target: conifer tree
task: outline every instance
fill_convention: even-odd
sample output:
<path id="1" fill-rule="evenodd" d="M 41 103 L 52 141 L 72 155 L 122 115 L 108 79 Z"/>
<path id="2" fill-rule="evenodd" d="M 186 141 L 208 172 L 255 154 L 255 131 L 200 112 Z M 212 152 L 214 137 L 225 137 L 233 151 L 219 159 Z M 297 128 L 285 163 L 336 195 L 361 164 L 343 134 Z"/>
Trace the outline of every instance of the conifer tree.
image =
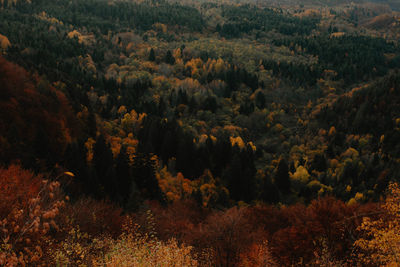
<path id="1" fill-rule="evenodd" d="M 155 161 L 151 158 L 151 154 L 138 153 L 135 157 L 133 162 L 132 171 L 133 180 L 138 187 L 139 192 L 140 190 L 141 196 L 145 199 L 159 200 L 161 203 L 165 203 L 165 197 L 160 187 L 159 186 L 158 181 L 155 174 Z"/>
<path id="2" fill-rule="evenodd" d="M 153 61 L 153 63 L 156 59 L 155 56 L 155 52 L 153 48 L 151 48 L 149 56 L 149 61 Z"/>
<path id="3" fill-rule="evenodd" d="M 111 197 L 113 197 L 115 190 L 115 171 L 113 165 L 113 155 L 111 150 L 109 144 L 107 144 L 103 136 L 104 135 L 99 135 L 96 140 L 96 142 L 93 148 L 93 165 L 94 171 L 93 169 L 94 180 L 97 180 L 97 184 L 101 187 L 96 192 L 99 197 L 104 197 L 104 195 Z"/>
<path id="4" fill-rule="evenodd" d="M 171 65 L 175 64 L 175 59 L 172 54 L 170 50 L 168 50 L 165 57 L 165 61 L 166 63 Z"/>
<path id="5" fill-rule="evenodd" d="M 279 162 L 276 173 L 275 179 L 275 183 L 278 188 L 281 192 L 286 194 L 290 192 L 290 188 L 291 184 L 290 181 L 288 165 L 285 159 L 282 158 Z"/>
<path id="6" fill-rule="evenodd" d="M 131 187 L 132 179 L 129 163 L 129 159 L 126 153 L 126 147 L 122 146 L 119 154 L 116 160 L 116 165 L 115 169 L 116 173 L 117 193 L 117 198 L 120 202 L 124 204 L 129 196 Z"/>

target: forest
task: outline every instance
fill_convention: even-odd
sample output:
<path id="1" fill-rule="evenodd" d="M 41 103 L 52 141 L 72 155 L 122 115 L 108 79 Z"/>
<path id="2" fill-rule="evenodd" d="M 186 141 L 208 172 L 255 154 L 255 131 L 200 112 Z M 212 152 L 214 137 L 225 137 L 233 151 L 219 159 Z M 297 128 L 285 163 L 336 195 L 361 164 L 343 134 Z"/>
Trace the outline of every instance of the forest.
<path id="1" fill-rule="evenodd" d="M 400 6 L 394 1 L 263 1 L 241 0 L 236 1 L 112 0 L 0 0 L 0 266 L 321 266 L 400 266 L 400 259 L 400 42 Z"/>

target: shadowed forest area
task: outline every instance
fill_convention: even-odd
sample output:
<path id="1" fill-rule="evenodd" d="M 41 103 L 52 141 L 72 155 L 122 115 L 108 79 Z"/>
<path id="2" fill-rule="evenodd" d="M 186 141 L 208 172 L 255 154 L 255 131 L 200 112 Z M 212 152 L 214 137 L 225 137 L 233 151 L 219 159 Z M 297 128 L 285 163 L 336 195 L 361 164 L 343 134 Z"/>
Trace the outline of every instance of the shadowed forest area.
<path id="1" fill-rule="evenodd" d="M 242 0 L 238 1 L 98 0 L 0 0 L 0 266 L 388 266 L 398 266 L 400 257 L 400 188 L 397 183 L 400 177 L 400 7 L 396 1 L 262 1 Z"/>

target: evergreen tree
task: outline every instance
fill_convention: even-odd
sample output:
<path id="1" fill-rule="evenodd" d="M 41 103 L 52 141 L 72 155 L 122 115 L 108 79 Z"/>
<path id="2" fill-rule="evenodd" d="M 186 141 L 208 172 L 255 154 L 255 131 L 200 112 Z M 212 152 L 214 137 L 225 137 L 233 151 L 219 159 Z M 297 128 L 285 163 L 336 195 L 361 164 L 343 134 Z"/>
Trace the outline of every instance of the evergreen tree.
<path id="1" fill-rule="evenodd" d="M 322 154 L 317 154 L 316 156 L 315 154 L 314 160 L 313 160 L 311 168 L 316 170 L 320 172 L 322 172 L 326 170 L 327 169 L 327 165 L 325 156 Z"/>
<path id="2" fill-rule="evenodd" d="M 116 173 L 117 193 L 117 199 L 124 205 L 129 196 L 131 187 L 132 180 L 133 180 L 131 175 L 129 163 L 129 159 L 126 153 L 126 147 L 122 146 L 119 154 L 116 160 L 116 165 L 115 169 Z"/>
<path id="3" fill-rule="evenodd" d="M 175 64 L 175 59 L 172 54 L 170 50 L 168 50 L 166 54 L 165 59 L 164 61 L 168 64 L 172 65 Z"/>
<path id="4" fill-rule="evenodd" d="M 281 159 L 279 162 L 276 173 L 275 179 L 275 183 L 277 187 L 281 192 L 286 194 L 290 192 L 291 183 L 290 180 L 289 173 L 288 164 L 285 159 Z"/>
<path id="5" fill-rule="evenodd" d="M 141 194 L 141 196 L 145 199 L 157 200 L 161 202 L 161 203 L 165 203 L 165 197 L 159 186 L 158 181 L 155 174 L 155 163 L 153 159 L 151 159 L 151 154 L 146 154 L 138 153 L 134 159 L 132 169 L 132 173 L 133 179 L 139 190 Z"/>
<path id="6" fill-rule="evenodd" d="M 232 159 L 225 171 L 224 170 L 223 178 L 227 183 L 231 198 L 237 201 L 243 200 L 244 201 L 249 202 L 254 199 L 255 195 L 255 181 L 254 177 L 256 172 L 251 154 L 244 148 L 242 152 L 236 144 L 233 148 Z"/>
<path id="7" fill-rule="evenodd" d="M 153 61 L 153 63 L 156 59 L 155 56 L 155 52 L 153 48 L 151 48 L 149 56 L 149 61 Z"/>
<path id="8" fill-rule="evenodd" d="M 181 136 L 181 140 L 178 145 L 177 155 L 176 160 L 176 165 L 177 171 L 181 171 L 184 175 L 185 177 L 189 177 L 194 178 L 195 174 L 194 169 L 195 171 L 194 165 L 196 161 L 195 156 L 194 158 L 195 153 L 195 149 L 192 136 L 188 134 L 185 134 Z"/>
<path id="9" fill-rule="evenodd" d="M 216 32 L 220 32 L 221 30 L 221 25 L 218 23 L 216 27 Z"/>
<path id="10" fill-rule="evenodd" d="M 261 196 L 263 200 L 267 203 L 271 203 L 269 204 L 275 203 L 279 201 L 279 192 L 277 186 L 273 183 L 271 178 L 266 176 L 263 182 L 263 187 Z"/>
<path id="11" fill-rule="evenodd" d="M 143 199 L 141 195 L 141 193 L 136 183 L 132 179 L 132 181 L 129 188 L 128 187 L 129 193 L 128 197 L 124 205 L 125 209 L 128 211 L 133 211 L 133 212 L 138 210 L 143 201 Z"/>
<path id="12" fill-rule="evenodd" d="M 260 109 L 262 109 L 266 106 L 265 105 L 266 102 L 264 93 L 261 91 L 259 91 L 256 95 L 255 102 L 256 106 Z"/>
<path id="13" fill-rule="evenodd" d="M 99 135 L 96 140 L 96 142 L 93 148 L 93 163 L 94 173 L 93 171 L 94 178 L 98 182 L 94 185 L 99 185 L 97 193 L 98 197 L 104 197 L 105 195 L 109 197 L 113 197 L 115 190 L 115 173 L 113 165 L 113 155 L 111 150 L 109 144 L 107 144 L 103 136 L 104 135 Z"/>
<path id="14" fill-rule="evenodd" d="M 80 193 L 90 194 L 94 193 L 92 191 L 93 185 L 90 184 L 88 168 L 86 161 L 86 157 L 87 151 L 83 143 L 84 142 L 77 143 L 79 142 L 73 142 L 68 145 L 63 158 L 63 165 L 67 170 L 72 172 L 75 176 L 74 180 L 75 178 L 80 189 L 78 189 L 75 187 L 71 188 L 67 187 L 67 194 L 70 196 L 75 196 L 73 195 L 79 196 Z"/>

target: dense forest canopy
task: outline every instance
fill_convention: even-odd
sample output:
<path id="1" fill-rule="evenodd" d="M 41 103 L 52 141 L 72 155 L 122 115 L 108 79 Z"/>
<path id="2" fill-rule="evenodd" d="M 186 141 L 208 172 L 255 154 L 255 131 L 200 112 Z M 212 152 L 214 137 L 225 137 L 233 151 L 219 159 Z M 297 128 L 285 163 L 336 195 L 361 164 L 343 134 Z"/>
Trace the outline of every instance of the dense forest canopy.
<path id="1" fill-rule="evenodd" d="M 398 195 L 395 183 L 400 176 L 400 15 L 396 1 L 282 1 L 187 1 L 147 0 L 143 1 L 95 0 L 0 0 L 0 178 L 0 198 L 12 201 L 2 191 L 15 190 L 15 206 L 0 205 L 0 229 L 8 229 L 10 217 L 17 224 L 43 217 L 40 222 L 32 222 L 45 234 L 42 238 L 30 232 L 29 240 L 36 240 L 41 248 L 73 231 L 81 231 L 97 238 L 102 232 L 110 234 L 94 255 L 113 250 L 120 257 L 119 242 L 127 242 L 133 246 L 161 242 L 157 253 L 173 248 L 184 266 L 196 263 L 206 266 L 252 266 L 306 264 L 360 261 L 353 253 L 357 249 L 365 251 L 372 230 L 361 224 L 363 214 L 385 214 L 385 222 L 395 220 L 387 207 Z M 12 248 L 0 246 L 0 264 L 29 263 L 46 258 L 49 265 L 63 261 L 78 264 L 67 252 L 65 245 L 78 244 L 92 250 L 90 238 L 76 234 L 76 239 L 57 245 L 59 258 L 53 258 L 31 246 L 30 241 L 15 239 Z M 230 230 L 236 239 L 227 245 L 219 233 Z M 391 192 L 384 206 L 372 203 L 383 199 L 389 185 Z M 391 260 L 386 250 L 375 264 Z M 26 247 L 30 252 L 20 258 L 14 253 Z M 37 212 L 23 208 L 41 202 Z M 244 237 L 246 227 L 259 235 Z M 145 227 L 140 231 L 132 226 L 134 220 Z M 107 220 L 107 211 L 117 219 L 115 223 Z M 291 237 L 304 245 L 294 246 L 289 242 Z M 150 235 L 143 239 L 136 235 L 141 231 Z M 326 224 L 337 230 L 337 234 L 325 229 Z M 331 214 L 327 222 L 323 220 L 324 214 Z M 82 208 L 92 204 L 93 211 Z M 82 257 L 87 263 L 96 259 Z M 6 242 L 16 237 L 10 234 Z"/>

